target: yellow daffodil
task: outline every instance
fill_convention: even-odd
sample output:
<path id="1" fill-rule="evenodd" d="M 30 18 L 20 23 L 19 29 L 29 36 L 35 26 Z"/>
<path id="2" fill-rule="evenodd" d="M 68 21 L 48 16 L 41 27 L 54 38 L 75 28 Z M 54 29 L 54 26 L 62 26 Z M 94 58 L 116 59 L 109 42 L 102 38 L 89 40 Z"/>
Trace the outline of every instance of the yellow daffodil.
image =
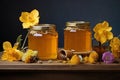
<path id="1" fill-rule="evenodd" d="M 105 43 L 107 40 L 111 40 L 113 37 L 113 33 L 109 31 L 113 30 L 112 29 L 112 27 L 110 27 L 108 22 L 106 21 L 104 21 L 104 22 L 96 24 L 96 25 L 93 29 L 94 33 L 95 31 L 94 37 L 96 40 L 101 42 L 101 44 Z"/>
<path id="2" fill-rule="evenodd" d="M 23 27 L 24 28 L 30 28 L 30 27 L 38 24 L 39 22 L 39 17 L 40 19 L 38 10 L 35 9 L 33 10 L 29 13 L 30 12 L 22 12 L 20 17 L 19 18 L 20 21 L 24 23 L 22 25 Z"/>
<path id="3" fill-rule="evenodd" d="M 120 48 L 120 39 L 118 37 L 114 37 L 110 42 L 110 44 L 111 50 L 115 58 L 119 58 L 120 56 L 120 52 L 119 54 Z"/>
<path id="4" fill-rule="evenodd" d="M 23 53 L 21 51 L 17 50 L 17 43 L 12 49 L 12 46 L 10 42 L 9 41 L 5 41 L 4 43 L 3 41 L 3 49 L 4 49 L 3 53 L 1 57 L 2 60 L 13 61 L 21 60 Z"/>

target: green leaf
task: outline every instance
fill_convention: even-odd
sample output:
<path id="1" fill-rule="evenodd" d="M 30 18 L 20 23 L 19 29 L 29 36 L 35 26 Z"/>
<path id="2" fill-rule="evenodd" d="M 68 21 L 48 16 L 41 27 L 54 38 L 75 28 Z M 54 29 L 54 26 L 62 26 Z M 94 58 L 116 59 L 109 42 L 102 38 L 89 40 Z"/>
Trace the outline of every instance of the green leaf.
<path id="1" fill-rule="evenodd" d="M 22 39 L 22 35 L 19 35 L 16 40 L 16 43 L 19 43 L 18 48 L 19 49 L 21 49 L 21 45 Z"/>

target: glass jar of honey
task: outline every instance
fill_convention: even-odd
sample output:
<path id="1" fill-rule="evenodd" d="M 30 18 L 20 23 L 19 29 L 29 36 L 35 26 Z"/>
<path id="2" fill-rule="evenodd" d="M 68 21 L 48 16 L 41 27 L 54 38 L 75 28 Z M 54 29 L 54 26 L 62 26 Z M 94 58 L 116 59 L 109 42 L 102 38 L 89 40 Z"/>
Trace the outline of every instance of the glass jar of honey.
<path id="1" fill-rule="evenodd" d="M 39 59 L 44 60 L 55 59 L 57 58 L 58 44 L 58 34 L 56 30 L 56 26 L 53 24 L 39 24 L 41 25 L 33 26 L 30 30 L 28 36 L 28 48 L 33 50 L 37 50 L 38 51 L 38 55 Z"/>
<path id="2" fill-rule="evenodd" d="M 82 53 L 89 53 L 92 49 L 92 34 L 90 28 L 90 23 L 89 22 L 81 21 L 68 21 L 70 22 L 66 22 L 66 28 L 64 30 L 64 48 L 67 50 L 74 50 L 75 52 Z"/>

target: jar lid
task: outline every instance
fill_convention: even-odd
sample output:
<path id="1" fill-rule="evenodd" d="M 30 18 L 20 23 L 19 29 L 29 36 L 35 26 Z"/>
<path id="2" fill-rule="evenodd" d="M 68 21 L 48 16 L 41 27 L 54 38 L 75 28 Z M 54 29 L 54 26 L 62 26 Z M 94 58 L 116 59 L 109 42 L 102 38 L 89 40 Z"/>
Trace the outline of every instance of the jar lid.
<path id="1" fill-rule="evenodd" d="M 32 27 L 33 30 L 37 30 L 48 29 L 55 29 L 55 25 L 53 24 L 38 24 L 40 25 L 36 25 Z"/>
<path id="2" fill-rule="evenodd" d="M 89 29 L 90 27 L 90 22 L 80 21 L 68 21 L 70 22 L 66 22 L 66 26 L 69 27 L 73 27 L 76 28 L 74 27 L 81 29 Z"/>
<path id="3" fill-rule="evenodd" d="M 75 26 L 79 24 L 90 24 L 90 22 L 80 21 L 68 21 L 67 23 L 66 21 L 66 26 Z"/>

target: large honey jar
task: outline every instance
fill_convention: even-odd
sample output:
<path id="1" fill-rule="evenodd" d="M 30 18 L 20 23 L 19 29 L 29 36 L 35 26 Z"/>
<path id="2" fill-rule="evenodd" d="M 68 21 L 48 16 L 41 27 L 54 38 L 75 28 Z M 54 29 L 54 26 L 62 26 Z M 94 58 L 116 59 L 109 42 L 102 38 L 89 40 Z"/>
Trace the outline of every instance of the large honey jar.
<path id="1" fill-rule="evenodd" d="M 57 58 L 58 44 L 58 34 L 56 30 L 56 26 L 53 24 L 39 24 L 41 25 L 34 26 L 30 29 L 28 37 L 28 48 L 33 50 L 37 50 L 38 51 L 38 55 L 39 59 L 44 60 L 55 59 Z"/>
<path id="2" fill-rule="evenodd" d="M 64 48 L 67 50 L 74 50 L 75 52 L 82 53 L 89 53 L 92 49 L 92 39 L 91 41 L 92 34 L 90 28 L 90 23 L 89 22 L 81 21 L 69 21 L 71 22 L 66 22 L 66 28 L 64 30 Z"/>

